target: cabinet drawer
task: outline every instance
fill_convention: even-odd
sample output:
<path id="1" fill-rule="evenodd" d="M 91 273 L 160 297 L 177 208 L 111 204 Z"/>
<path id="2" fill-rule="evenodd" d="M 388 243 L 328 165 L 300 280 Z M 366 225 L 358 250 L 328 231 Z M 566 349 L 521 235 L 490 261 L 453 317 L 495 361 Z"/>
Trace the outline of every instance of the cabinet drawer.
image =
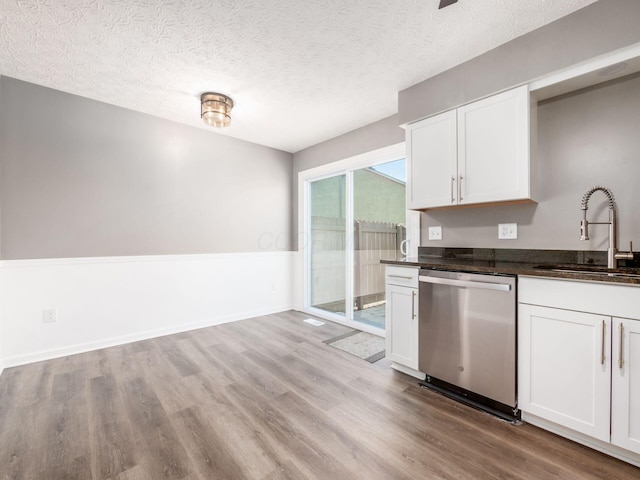
<path id="1" fill-rule="evenodd" d="M 617 317 L 635 319 L 639 318 L 638 307 L 640 303 L 640 286 L 633 284 L 617 284 L 534 277 L 518 276 L 518 302 L 524 304 L 538 305 L 570 310 L 594 313 Z"/>
<path id="2" fill-rule="evenodd" d="M 418 287 L 418 283 L 419 269 L 416 267 L 403 267 L 387 265 L 386 268 L 385 278 L 386 284 L 405 286 L 416 288 Z"/>

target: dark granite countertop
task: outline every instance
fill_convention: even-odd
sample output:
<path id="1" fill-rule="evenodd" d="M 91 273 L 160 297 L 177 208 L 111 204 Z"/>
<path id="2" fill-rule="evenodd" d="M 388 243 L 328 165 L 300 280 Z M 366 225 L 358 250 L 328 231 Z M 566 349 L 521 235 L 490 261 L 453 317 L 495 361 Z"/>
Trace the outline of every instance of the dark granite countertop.
<path id="1" fill-rule="evenodd" d="M 417 267 L 438 270 L 450 270 L 492 274 L 522 275 L 573 280 L 640 285 L 640 266 L 636 261 L 622 262 L 619 269 L 606 269 L 606 252 L 594 251 L 538 250 L 465 248 L 420 247 L 418 257 L 392 260 L 380 260 L 384 264 Z"/>

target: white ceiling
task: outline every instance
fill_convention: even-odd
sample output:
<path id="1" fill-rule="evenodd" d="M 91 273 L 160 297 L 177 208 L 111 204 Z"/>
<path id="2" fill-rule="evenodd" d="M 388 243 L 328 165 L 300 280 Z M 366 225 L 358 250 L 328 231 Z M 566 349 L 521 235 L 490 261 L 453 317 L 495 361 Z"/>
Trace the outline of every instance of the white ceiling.
<path id="1" fill-rule="evenodd" d="M 291 152 L 296 151 L 396 113 L 397 92 L 589 4 L 596 0 L 463 0 L 440 11 L 436 0 L 0 0 L 0 74 L 214 131 L 199 119 L 199 94 L 205 91 L 217 91 L 230 95 L 236 103 L 231 127 L 217 132 Z"/>

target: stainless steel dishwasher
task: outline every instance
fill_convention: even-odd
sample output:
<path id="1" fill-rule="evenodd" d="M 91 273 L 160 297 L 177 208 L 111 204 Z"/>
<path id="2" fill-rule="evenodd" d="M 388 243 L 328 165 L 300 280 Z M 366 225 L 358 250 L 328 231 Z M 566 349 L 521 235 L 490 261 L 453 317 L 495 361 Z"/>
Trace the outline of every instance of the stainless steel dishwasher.
<path id="1" fill-rule="evenodd" d="M 419 277 L 419 369 L 427 375 L 426 386 L 442 391 L 472 405 L 509 418 L 518 417 L 516 390 L 516 277 L 510 276 L 429 270 L 421 269 Z"/>

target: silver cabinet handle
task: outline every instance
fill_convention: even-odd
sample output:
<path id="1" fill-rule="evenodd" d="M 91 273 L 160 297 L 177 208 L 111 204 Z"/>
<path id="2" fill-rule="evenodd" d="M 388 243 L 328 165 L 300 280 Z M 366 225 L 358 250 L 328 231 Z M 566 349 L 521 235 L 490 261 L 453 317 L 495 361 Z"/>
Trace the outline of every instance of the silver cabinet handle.
<path id="1" fill-rule="evenodd" d="M 386 275 L 390 278 L 396 278 L 408 280 L 410 280 L 414 277 L 408 276 L 396 275 L 390 274 L 388 275 Z"/>
<path id="2" fill-rule="evenodd" d="M 415 314 L 415 297 L 416 295 L 415 290 L 412 290 L 412 319 L 415 319 L 416 315 Z"/>
<path id="3" fill-rule="evenodd" d="M 462 186 L 463 176 L 461 175 L 459 175 L 458 190 L 458 200 L 460 203 L 463 199 L 462 194 Z"/>
<path id="4" fill-rule="evenodd" d="M 602 331 L 601 352 L 601 365 L 604 365 L 605 359 L 605 332 L 606 324 L 605 320 L 602 320 Z"/>
<path id="5" fill-rule="evenodd" d="M 618 364 L 620 369 L 622 369 L 624 361 L 623 358 L 623 325 L 621 322 L 619 325 L 619 355 Z"/>
<path id="6" fill-rule="evenodd" d="M 451 202 L 454 203 L 455 203 L 454 189 L 455 178 L 456 177 L 452 175 L 451 178 L 450 190 L 451 196 Z"/>
<path id="7" fill-rule="evenodd" d="M 420 282 L 437 284 L 479 289 L 503 291 L 511 291 L 511 285 L 507 284 L 503 284 L 483 282 L 468 281 L 462 280 L 448 279 L 425 276 L 419 276 L 419 280 Z"/>

